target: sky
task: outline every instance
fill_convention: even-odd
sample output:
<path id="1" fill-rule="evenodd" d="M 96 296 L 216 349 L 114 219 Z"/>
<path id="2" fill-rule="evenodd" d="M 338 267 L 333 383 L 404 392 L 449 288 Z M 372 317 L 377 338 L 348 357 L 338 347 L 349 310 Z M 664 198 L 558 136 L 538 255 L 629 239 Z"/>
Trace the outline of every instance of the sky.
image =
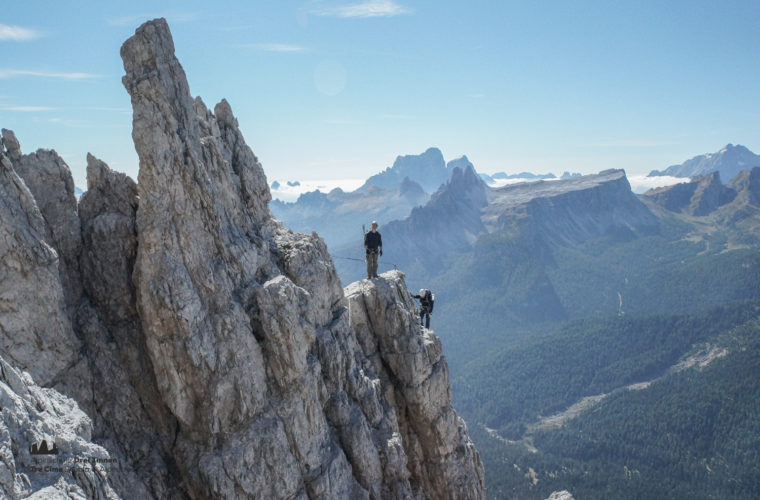
<path id="1" fill-rule="evenodd" d="M 0 127 L 14 130 L 25 153 L 41 148 L 54 148 L 70 166 L 77 186 L 86 188 L 86 152 L 137 179 L 138 161 L 131 138 L 131 104 L 120 78 L 125 74 L 119 52 L 122 43 L 147 19 L 166 17 L 173 34 L 176 54 L 187 75 L 191 91 L 211 108 L 224 97 L 230 102 L 247 142 L 263 165 L 269 181 L 337 179 L 363 179 L 391 165 L 397 155 L 420 154 L 430 147 L 439 147 L 447 161 L 466 154 L 479 172 L 593 173 L 610 168 L 624 168 L 629 176 L 645 174 L 734 143 L 760 153 L 760 1 L 499 1 L 323 0 L 289 1 L 44 1 L 7 1 L 0 12 Z"/>

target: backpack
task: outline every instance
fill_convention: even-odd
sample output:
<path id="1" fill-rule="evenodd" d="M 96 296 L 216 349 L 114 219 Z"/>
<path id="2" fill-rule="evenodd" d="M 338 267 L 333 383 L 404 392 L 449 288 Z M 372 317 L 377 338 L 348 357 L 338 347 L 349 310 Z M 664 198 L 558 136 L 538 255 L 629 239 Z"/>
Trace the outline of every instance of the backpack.
<path id="1" fill-rule="evenodd" d="M 431 293 L 430 289 L 423 289 L 420 294 L 421 298 L 420 301 L 422 306 L 427 305 L 427 310 L 431 313 L 433 312 L 433 308 L 435 297 L 435 295 Z"/>

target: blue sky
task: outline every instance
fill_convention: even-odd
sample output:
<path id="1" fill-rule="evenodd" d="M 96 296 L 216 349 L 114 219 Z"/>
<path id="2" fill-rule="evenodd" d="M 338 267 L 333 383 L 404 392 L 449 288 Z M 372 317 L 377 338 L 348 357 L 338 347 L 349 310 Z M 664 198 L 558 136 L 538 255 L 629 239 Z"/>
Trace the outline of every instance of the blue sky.
<path id="1" fill-rule="evenodd" d="M 260 159 L 270 180 L 365 178 L 390 165 L 398 154 L 419 154 L 432 145 L 441 149 L 447 160 L 466 154 L 480 172 L 595 172 L 608 168 L 625 168 L 630 175 L 661 169 L 699 154 L 716 151 L 729 142 L 760 152 L 760 7 L 759 1 L 558 1 L 554 2 L 357 0 L 353 1 L 286 1 L 150 2 L 44 2 L 29 0 L 4 5 L 0 17 L 0 127 L 14 129 L 26 153 L 41 147 L 56 149 L 68 163 L 79 186 L 85 187 L 85 156 L 88 151 L 136 179 L 138 163 L 131 139 L 131 107 L 121 81 L 120 46 L 144 20 L 165 16 L 173 32 L 176 53 L 187 74 L 192 94 L 201 96 L 210 108 L 223 97 L 230 102 L 249 145 Z"/>

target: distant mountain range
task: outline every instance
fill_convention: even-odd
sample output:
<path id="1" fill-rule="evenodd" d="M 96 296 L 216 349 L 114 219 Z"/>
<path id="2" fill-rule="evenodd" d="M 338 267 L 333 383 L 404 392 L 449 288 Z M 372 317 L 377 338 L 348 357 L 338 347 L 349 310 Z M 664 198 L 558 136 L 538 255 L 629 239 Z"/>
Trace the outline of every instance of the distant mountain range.
<path id="1" fill-rule="evenodd" d="M 414 207 L 424 205 L 441 185 L 447 182 L 456 168 L 474 168 L 465 155 L 446 163 L 440 150 L 436 148 L 430 148 L 419 155 L 398 156 L 392 166 L 370 178 L 357 190 L 350 192 L 337 188 L 325 193 L 314 191 L 302 194 L 295 202 L 289 203 L 274 199 L 270 204 L 270 208 L 275 216 L 293 230 L 309 233 L 315 231 L 322 236 L 331 249 L 339 248 L 360 238 L 359 228 L 375 219 L 383 223 L 406 218 Z"/>
<path id="2" fill-rule="evenodd" d="M 357 248 L 361 249 L 361 239 L 360 228 L 373 220 L 386 221 L 405 218 L 411 211 L 413 207 L 425 204 L 429 196 L 419 184 L 406 177 L 396 187 L 385 187 L 370 185 L 364 189 L 346 193 L 338 187 L 327 193 L 316 191 L 301 194 L 296 202 L 288 203 L 275 199 L 270 202 L 270 208 L 275 217 L 294 230 L 306 233 L 316 232 L 323 237 L 331 249 L 345 245 L 352 241 L 359 241 Z"/>
<path id="3" fill-rule="evenodd" d="M 691 178 L 698 175 L 705 175 L 715 172 L 719 172 L 721 180 L 725 182 L 735 177 L 743 170 L 747 170 L 760 165 L 760 157 L 742 145 L 729 144 L 716 153 L 710 153 L 696 156 L 678 165 L 673 165 L 662 171 L 654 170 L 648 176 L 670 176 Z"/>
<path id="4" fill-rule="evenodd" d="M 430 288 L 437 295 L 432 326 L 443 342 L 455 381 L 455 405 L 462 408 L 484 461 L 490 495 L 494 498 L 545 498 L 553 490 L 566 487 L 588 498 L 604 497 L 612 483 L 621 498 L 688 497 L 704 490 L 718 496 L 729 484 L 738 497 L 758 497 L 760 481 L 745 475 L 757 464 L 754 434 L 760 384 L 747 374 L 756 372 L 760 318 L 760 166 L 729 177 L 721 171 L 698 174 L 690 181 L 636 195 L 622 169 L 560 179 L 553 178 L 495 187 L 464 158 L 452 167 L 445 183 L 405 217 L 380 219 L 384 245 L 380 271 L 399 267 L 411 289 Z M 358 232 L 343 245 L 328 246 L 343 283 L 366 276 Z M 740 434 L 726 436 L 721 427 L 735 421 L 717 416 L 707 400 L 739 416 Z M 393 189 L 367 184 L 362 189 L 389 197 Z M 399 177 L 392 167 L 375 178 L 381 183 Z M 555 413 L 567 421 L 565 428 L 546 424 Z M 721 394 L 704 395 L 707 387 L 722 387 Z M 366 204 L 370 200 L 358 191 L 349 195 Z M 678 441 L 678 449 L 667 449 L 669 439 Z M 736 388 L 736 380 L 749 381 L 746 388 Z M 619 471 L 625 466 L 632 472 L 621 479 Z M 705 476 L 705 462 L 714 472 Z M 329 226 L 329 216 L 318 222 Z M 688 175 L 672 170 L 667 175 Z M 574 429 L 583 429 L 583 440 Z"/>
<path id="5" fill-rule="evenodd" d="M 287 202 L 277 199 L 271 200 L 270 207 L 275 217 L 294 230 L 307 233 L 314 231 L 321 235 L 331 249 L 341 249 L 356 239 L 356 234 L 359 227 L 377 219 L 381 224 L 406 218 L 414 207 L 425 205 L 434 193 L 449 181 L 456 169 L 475 172 L 475 167 L 465 155 L 447 162 L 438 148 L 431 147 L 421 154 L 398 156 L 391 166 L 367 179 L 357 190 L 347 192 L 337 187 L 326 193 L 319 190 L 302 193 L 295 202 Z M 527 172 L 512 174 L 498 172 L 492 176 L 485 174 L 477 174 L 488 186 L 500 186 L 506 181 L 521 180 L 525 181 L 552 180 L 559 179 L 553 174 L 535 174 Z M 579 173 L 563 172 L 561 179 L 580 177 Z M 276 191 L 283 186 L 279 181 L 272 181 L 271 188 Z M 298 181 L 288 181 L 287 186 L 298 186 Z M 345 229 L 354 228 L 353 232 Z"/>

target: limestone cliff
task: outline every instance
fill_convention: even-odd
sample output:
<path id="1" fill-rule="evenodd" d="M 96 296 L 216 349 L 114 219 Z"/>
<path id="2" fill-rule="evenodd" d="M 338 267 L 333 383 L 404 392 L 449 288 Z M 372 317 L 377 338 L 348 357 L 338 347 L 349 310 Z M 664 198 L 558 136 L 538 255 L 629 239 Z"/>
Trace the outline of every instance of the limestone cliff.
<path id="1" fill-rule="evenodd" d="M 287 231 L 269 212 L 270 193 L 261 165 L 243 139 L 228 103 L 223 100 L 211 112 L 199 98 L 192 98 L 165 20 L 147 22 L 121 48 L 126 72 L 123 81 L 133 103 L 133 137 L 140 162 L 138 184 L 89 155 L 88 188 L 78 206 L 67 204 L 70 175 L 64 162 L 55 162 L 60 183 L 34 182 L 54 169 L 41 161 L 23 163 L 19 144 L 12 132 L 3 130 L 1 232 L 3 299 L 0 303 L 2 354 L 41 381 L 74 398 L 93 421 L 92 438 L 124 466 L 108 475 L 109 485 L 124 498 L 484 498 L 483 469 L 464 423 L 452 409 L 447 365 L 437 336 L 418 325 L 402 272 L 394 272 L 343 290 L 322 238 Z"/>

